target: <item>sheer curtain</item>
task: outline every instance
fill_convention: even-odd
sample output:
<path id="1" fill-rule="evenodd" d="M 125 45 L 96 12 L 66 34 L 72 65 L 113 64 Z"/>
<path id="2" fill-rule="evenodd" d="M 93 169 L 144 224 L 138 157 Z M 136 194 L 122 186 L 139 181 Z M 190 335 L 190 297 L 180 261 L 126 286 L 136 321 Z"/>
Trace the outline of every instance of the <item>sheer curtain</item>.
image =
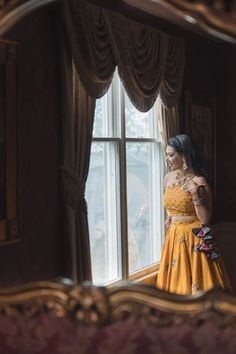
<path id="1" fill-rule="evenodd" d="M 159 96 L 155 104 L 156 105 L 157 117 L 159 128 L 161 136 L 163 151 L 165 155 L 165 152 L 167 143 L 170 138 L 178 134 L 179 134 L 179 111 L 178 102 L 176 102 L 174 106 L 171 108 L 166 108 L 162 102 L 161 98 Z"/>

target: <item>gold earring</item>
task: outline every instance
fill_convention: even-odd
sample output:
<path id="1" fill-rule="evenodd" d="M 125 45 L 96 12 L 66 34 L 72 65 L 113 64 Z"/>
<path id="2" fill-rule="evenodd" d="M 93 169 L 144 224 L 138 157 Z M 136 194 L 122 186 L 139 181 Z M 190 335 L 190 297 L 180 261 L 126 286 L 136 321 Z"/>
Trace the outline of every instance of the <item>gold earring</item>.
<path id="1" fill-rule="evenodd" d="M 185 171 L 188 167 L 187 163 L 184 157 L 183 159 L 183 163 L 182 167 Z"/>

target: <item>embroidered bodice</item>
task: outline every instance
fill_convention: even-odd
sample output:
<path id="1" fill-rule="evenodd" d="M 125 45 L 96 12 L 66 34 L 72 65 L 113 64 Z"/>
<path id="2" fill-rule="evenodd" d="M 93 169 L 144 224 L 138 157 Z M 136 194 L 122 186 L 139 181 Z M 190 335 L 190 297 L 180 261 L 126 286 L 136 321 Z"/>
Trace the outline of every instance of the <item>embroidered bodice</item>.
<path id="1" fill-rule="evenodd" d="M 165 208 L 169 211 L 170 215 L 175 216 L 179 215 L 183 216 L 192 215 L 196 215 L 195 208 L 192 200 L 192 196 L 187 191 L 183 190 L 180 186 L 176 185 L 174 185 L 166 188 L 164 196 L 164 204 Z"/>

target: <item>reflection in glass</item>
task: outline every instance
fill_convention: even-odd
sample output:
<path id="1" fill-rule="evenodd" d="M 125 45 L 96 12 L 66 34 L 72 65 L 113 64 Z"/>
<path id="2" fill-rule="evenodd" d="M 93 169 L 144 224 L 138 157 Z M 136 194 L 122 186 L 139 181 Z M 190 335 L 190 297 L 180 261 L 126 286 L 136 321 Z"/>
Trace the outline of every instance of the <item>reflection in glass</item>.
<path id="1" fill-rule="evenodd" d="M 125 96 L 125 113 L 126 133 L 126 137 L 129 138 L 152 138 L 153 136 L 153 120 L 152 113 L 153 115 L 153 110 L 143 113 L 139 111 L 134 107 L 129 98 L 126 94 Z"/>
<path id="2" fill-rule="evenodd" d="M 160 233 L 158 230 L 157 224 L 161 225 L 161 220 L 158 220 L 157 202 L 157 185 L 155 169 L 157 162 L 158 155 L 156 153 L 156 148 L 155 143 L 127 143 L 127 153 L 126 157 L 127 167 L 127 186 L 128 222 L 128 234 L 129 256 L 129 273 L 142 269 L 158 261 L 160 253 Z"/>

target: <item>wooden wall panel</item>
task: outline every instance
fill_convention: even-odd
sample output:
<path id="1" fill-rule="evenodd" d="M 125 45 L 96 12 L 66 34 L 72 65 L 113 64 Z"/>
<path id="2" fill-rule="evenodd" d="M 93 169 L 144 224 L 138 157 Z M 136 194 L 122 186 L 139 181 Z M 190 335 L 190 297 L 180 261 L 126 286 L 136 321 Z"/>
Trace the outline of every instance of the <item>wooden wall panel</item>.
<path id="1" fill-rule="evenodd" d="M 45 7 L 26 18 L 4 37 L 18 42 L 17 85 L 18 154 L 19 222 L 19 234 L 20 240 L 16 245 L 0 247 L 0 286 L 12 285 L 39 279 L 49 279 L 62 275 L 63 259 L 63 247 L 59 190 L 59 117 L 58 72 L 55 33 L 53 26 L 51 7 Z"/>

